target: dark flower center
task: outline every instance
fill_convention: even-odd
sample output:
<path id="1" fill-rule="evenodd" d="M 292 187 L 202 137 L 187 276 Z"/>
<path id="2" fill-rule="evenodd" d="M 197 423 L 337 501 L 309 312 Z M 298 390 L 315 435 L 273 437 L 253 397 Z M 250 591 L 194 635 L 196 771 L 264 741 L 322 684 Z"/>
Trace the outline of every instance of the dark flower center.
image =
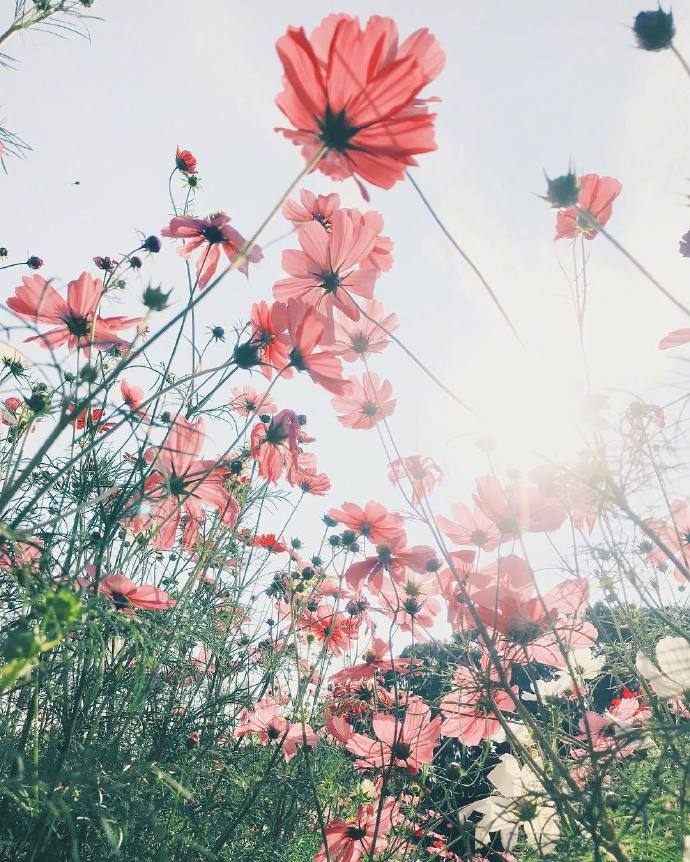
<path id="1" fill-rule="evenodd" d="M 347 837 L 353 840 L 361 840 L 365 837 L 366 833 L 365 829 L 359 826 L 350 826 L 346 833 Z"/>
<path id="2" fill-rule="evenodd" d="M 186 484 L 184 478 L 173 474 L 169 480 L 169 487 L 171 494 L 178 497 L 184 494 Z"/>
<path id="3" fill-rule="evenodd" d="M 116 608 L 120 609 L 125 608 L 130 606 L 130 603 L 127 597 L 123 594 L 119 592 L 113 591 L 112 595 L 112 599 L 114 604 Z"/>
<path id="4" fill-rule="evenodd" d="M 351 338 L 351 345 L 354 352 L 361 354 L 363 354 L 367 352 L 369 348 L 369 339 L 361 333 L 359 333 Z"/>
<path id="5" fill-rule="evenodd" d="M 272 725 L 267 728 L 267 735 L 269 739 L 274 740 L 278 739 L 282 735 L 279 729 Z"/>
<path id="6" fill-rule="evenodd" d="M 322 287 L 327 294 L 335 294 L 342 282 L 338 272 L 329 272 L 321 275 Z"/>
<path id="7" fill-rule="evenodd" d="M 302 354 L 299 349 L 295 347 L 291 351 L 289 355 L 290 363 L 296 370 L 301 371 L 306 371 L 306 365 Z"/>
<path id="8" fill-rule="evenodd" d="M 421 606 L 418 600 L 414 597 L 410 597 L 403 602 L 403 606 L 406 612 L 412 616 L 416 616 L 421 610 Z"/>
<path id="9" fill-rule="evenodd" d="M 313 219 L 318 222 L 328 231 L 330 231 L 332 225 L 330 220 L 322 213 L 319 211 L 313 214 Z"/>
<path id="10" fill-rule="evenodd" d="M 327 106 L 324 116 L 319 122 L 319 127 L 320 131 L 319 138 L 328 148 L 343 152 L 350 148 L 350 141 L 353 136 L 356 135 L 360 128 L 349 124 L 344 110 L 334 114 L 330 106 Z"/>
<path id="11" fill-rule="evenodd" d="M 71 314 L 63 319 L 66 326 L 71 334 L 77 337 L 85 337 L 89 335 L 89 317 L 79 317 Z"/>
<path id="12" fill-rule="evenodd" d="M 215 244 L 222 243 L 225 239 L 221 228 L 215 225 L 208 225 L 201 229 L 201 233 L 206 240 L 211 244 Z"/>
<path id="13" fill-rule="evenodd" d="M 409 744 L 399 741 L 393 745 L 391 750 L 393 754 L 396 759 L 406 760 L 410 756 L 411 752 L 411 747 Z"/>
<path id="14" fill-rule="evenodd" d="M 376 416 L 378 412 L 378 408 L 376 404 L 370 401 L 364 402 L 361 406 L 361 411 L 364 415 L 368 417 L 372 417 Z"/>

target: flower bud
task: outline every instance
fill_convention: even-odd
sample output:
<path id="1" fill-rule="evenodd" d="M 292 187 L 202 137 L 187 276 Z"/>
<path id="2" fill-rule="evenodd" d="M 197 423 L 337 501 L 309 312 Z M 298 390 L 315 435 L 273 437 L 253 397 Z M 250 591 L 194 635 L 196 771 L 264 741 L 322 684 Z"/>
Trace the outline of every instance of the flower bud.
<path id="1" fill-rule="evenodd" d="M 26 264 L 30 269 L 34 270 L 38 270 L 44 265 L 44 261 L 40 257 L 36 256 L 31 256 L 27 259 Z"/>
<path id="2" fill-rule="evenodd" d="M 545 199 L 553 208 L 565 208 L 574 206 L 578 203 L 579 189 L 579 183 L 577 177 L 573 171 L 569 170 L 567 174 L 551 179 L 547 175 L 547 193 Z"/>
<path id="3" fill-rule="evenodd" d="M 233 351 L 233 360 L 236 365 L 243 369 L 248 369 L 260 364 L 259 350 L 259 346 L 252 341 L 248 341 L 242 344 L 238 344 Z"/>
<path id="4" fill-rule="evenodd" d="M 219 341 L 224 341 L 225 337 L 225 329 L 221 326 L 214 326 L 211 330 L 211 335 L 214 340 Z"/>
<path id="5" fill-rule="evenodd" d="M 161 242 L 159 238 L 155 235 L 150 235 L 143 241 L 142 248 L 151 253 L 156 253 L 160 252 L 161 248 Z"/>
<path id="6" fill-rule="evenodd" d="M 129 261 L 130 267 L 134 269 L 141 269 L 142 265 L 142 261 L 140 257 L 136 256 L 130 256 Z"/>
<path id="7" fill-rule="evenodd" d="M 657 10 L 643 11 L 636 16 L 633 28 L 638 46 L 643 50 L 655 52 L 669 48 L 675 35 L 675 30 L 672 11 L 664 12 L 660 6 Z"/>
<path id="8" fill-rule="evenodd" d="M 142 299 L 145 306 L 152 311 L 158 312 L 164 310 L 167 306 L 168 297 L 169 297 L 172 291 L 166 293 L 159 287 L 154 288 L 150 284 L 144 291 Z"/>

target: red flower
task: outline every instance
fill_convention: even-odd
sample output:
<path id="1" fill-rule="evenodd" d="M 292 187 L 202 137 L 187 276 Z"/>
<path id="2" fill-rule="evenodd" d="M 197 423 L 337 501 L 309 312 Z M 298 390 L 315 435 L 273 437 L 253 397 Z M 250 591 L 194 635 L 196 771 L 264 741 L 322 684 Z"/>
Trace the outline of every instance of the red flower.
<path id="1" fill-rule="evenodd" d="M 176 600 L 170 598 L 167 593 L 150 585 L 137 586 L 133 581 L 121 574 L 115 574 L 106 577 L 99 583 L 99 591 L 112 600 L 116 608 L 127 614 L 132 614 L 135 608 L 150 610 L 163 610 L 171 608 L 176 604 Z"/>
<path id="2" fill-rule="evenodd" d="M 622 189 L 621 183 L 617 180 L 608 176 L 600 177 L 596 174 L 587 174 L 579 177 L 579 184 L 578 207 L 596 219 L 603 227 L 611 217 L 613 201 L 617 198 Z M 599 231 L 580 215 L 574 206 L 558 212 L 555 240 L 566 237 L 575 237 L 580 235 L 589 240 L 593 239 Z"/>
<path id="3" fill-rule="evenodd" d="M 284 68 L 283 89 L 275 101 L 294 129 L 276 129 L 301 148 L 304 159 L 310 161 L 324 144 L 329 149 L 315 167 L 336 181 L 357 176 L 382 188 L 389 188 L 402 178 L 407 167 L 416 164 L 415 155 L 435 150 L 433 114 L 429 113 L 426 100 L 417 99 L 419 92 L 441 72 L 445 62 L 444 54 L 436 39 L 425 30 L 418 30 L 399 46 L 397 28 L 393 19 L 373 15 L 362 30 L 358 19 L 344 14 L 327 16 L 308 39 L 303 28 L 291 27 L 275 45 Z"/>
<path id="4" fill-rule="evenodd" d="M 146 415 L 146 409 L 141 407 L 142 402 L 146 399 L 145 391 L 140 387 L 136 386 L 132 386 L 123 378 L 121 381 L 121 392 L 125 406 L 129 408 L 134 413 L 138 413 L 142 416 Z"/>
<path id="5" fill-rule="evenodd" d="M 193 154 L 188 150 L 180 150 L 178 145 L 176 152 L 175 162 L 177 170 L 187 175 L 194 175 L 197 171 L 197 161 Z"/>
<path id="6" fill-rule="evenodd" d="M 76 429 L 83 430 L 86 426 L 91 427 L 99 433 L 103 433 L 115 427 L 115 423 L 103 422 L 104 410 L 97 408 L 85 410 L 78 414 L 74 421 Z M 70 413 L 74 411 L 75 404 L 69 404 Z"/>

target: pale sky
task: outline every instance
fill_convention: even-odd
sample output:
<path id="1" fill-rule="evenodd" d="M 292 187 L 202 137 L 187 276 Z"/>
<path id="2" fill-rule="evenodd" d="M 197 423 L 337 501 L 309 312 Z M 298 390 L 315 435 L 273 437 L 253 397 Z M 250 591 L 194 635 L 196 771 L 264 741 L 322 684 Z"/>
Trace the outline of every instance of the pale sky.
<path id="1" fill-rule="evenodd" d="M 26 162 L 8 161 L 9 176 L 0 176 L 0 242 L 16 258 L 35 253 L 47 261 L 42 274 L 67 281 L 92 266 L 91 257 L 126 252 L 136 245 L 136 230 L 158 234 L 171 215 L 166 184 L 177 144 L 196 153 L 203 185 L 196 202 L 200 215 L 224 209 L 248 237 L 303 165 L 298 150 L 272 130 L 283 121 L 274 103 L 282 73 L 273 45 L 290 23 L 310 29 L 329 11 L 393 15 L 403 38 L 420 26 L 438 35 L 447 53 L 446 69 L 424 94 L 438 95 L 437 152 L 422 157 L 414 177 L 492 284 L 529 348 L 525 359 L 477 281 L 438 231 L 408 182 L 386 191 L 371 188 L 371 207 L 384 213 L 386 232 L 395 242 L 395 266 L 377 283 L 376 296 L 400 317 L 399 337 L 463 398 L 490 417 L 488 430 L 499 440 L 499 462 L 525 469 L 538 462 L 533 450 L 571 455 L 577 450 L 569 416 L 581 376 L 574 318 L 559 261 L 570 267 L 569 241 L 553 242 L 555 216 L 537 196 L 544 191 L 543 169 L 553 176 L 566 170 L 570 159 L 578 171 L 616 176 L 624 186 L 608 227 L 671 291 L 690 304 L 690 262 L 677 253 L 678 238 L 690 228 L 686 194 L 690 193 L 690 81 L 669 51 L 653 55 L 636 50 L 630 26 L 636 13 L 652 0 L 533 0 L 527 3 L 444 0 L 381 2 L 230 2 L 226 0 L 100 0 L 92 10 L 104 18 L 89 25 L 90 40 L 32 34 L 6 47 L 18 61 L 17 72 L 1 71 L 0 121 L 34 146 Z M 665 332 L 688 324 L 601 236 L 589 245 L 590 304 L 586 327 L 594 385 L 663 398 L 658 384 L 673 382 L 684 351 L 659 355 L 656 345 Z M 390 423 L 403 454 L 432 454 L 448 474 L 436 497 L 438 511 L 447 514 L 451 500 L 469 501 L 473 477 L 487 469 L 473 442 L 480 429 L 393 346 L 370 367 L 391 380 L 399 403 Z M 393 508 L 403 505 L 387 474 L 376 431 L 346 431 L 335 419 L 328 394 L 302 379 L 279 386 L 277 403 L 308 414 L 321 469 L 331 474 L 334 488 L 328 504 L 377 498 Z M 285 243 L 271 247 L 248 281 L 234 273 L 199 310 L 203 325 L 219 323 L 228 328 L 247 316 L 252 301 L 270 299 L 272 283 L 281 276 L 280 251 Z M 147 263 L 135 299 L 149 280 L 172 289 L 177 311 L 186 296 L 184 270 L 168 242 L 163 253 Z M 352 182 L 335 184 L 318 174 L 303 184 L 316 192 L 338 191 L 347 205 L 366 208 Z M 674 3 L 679 49 L 690 57 L 690 5 Z M 7 299 L 23 271 L 0 272 L 0 299 Z M 266 231 L 264 242 L 285 232 L 279 219 Z M 326 502 L 316 499 L 310 511 L 320 515 Z M 211 360 L 224 358 L 221 344 Z"/>

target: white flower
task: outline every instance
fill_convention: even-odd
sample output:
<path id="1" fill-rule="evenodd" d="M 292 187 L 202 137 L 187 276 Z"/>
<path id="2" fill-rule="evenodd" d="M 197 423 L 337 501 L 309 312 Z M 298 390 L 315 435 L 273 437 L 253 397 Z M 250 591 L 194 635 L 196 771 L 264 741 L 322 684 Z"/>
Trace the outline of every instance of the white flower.
<path id="1" fill-rule="evenodd" d="M 648 680 L 650 686 L 660 698 L 678 698 L 683 696 L 685 692 L 690 691 L 690 644 L 684 637 L 664 637 L 657 642 L 656 649 L 656 667 L 645 654 L 639 651 L 636 661 L 637 670 Z"/>
<path id="2" fill-rule="evenodd" d="M 549 801 L 541 781 L 529 765 L 521 766 L 513 754 L 502 755 L 501 762 L 487 776 L 499 793 L 462 808 L 459 813 L 463 817 L 472 812 L 479 812 L 483 818 L 476 824 L 475 833 L 478 841 L 488 843 L 490 833 L 499 831 L 504 848 L 510 852 L 518 841 L 520 826 L 524 830 L 528 843 L 546 853 L 553 848 L 560 834 L 558 814 L 553 803 Z"/>
<path id="3" fill-rule="evenodd" d="M 690 862 L 690 836 L 686 836 L 684 840 L 684 850 L 682 862 Z"/>
<path id="4" fill-rule="evenodd" d="M 569 651 L 566 658 L 566 668 L 556 676 L 553 680 L 533 682 L 533 686 L 542 699 L 557 698 L 564 694 L 585 690 L 585 681 L 597 677 L 606 661 L 604 656 L 594 656 L 590 648 L 582 648 Z M 537 699 L 537 695 L 529 692 L 524 692 L 521 697 L 525 700 L 533 701 Z"/>

